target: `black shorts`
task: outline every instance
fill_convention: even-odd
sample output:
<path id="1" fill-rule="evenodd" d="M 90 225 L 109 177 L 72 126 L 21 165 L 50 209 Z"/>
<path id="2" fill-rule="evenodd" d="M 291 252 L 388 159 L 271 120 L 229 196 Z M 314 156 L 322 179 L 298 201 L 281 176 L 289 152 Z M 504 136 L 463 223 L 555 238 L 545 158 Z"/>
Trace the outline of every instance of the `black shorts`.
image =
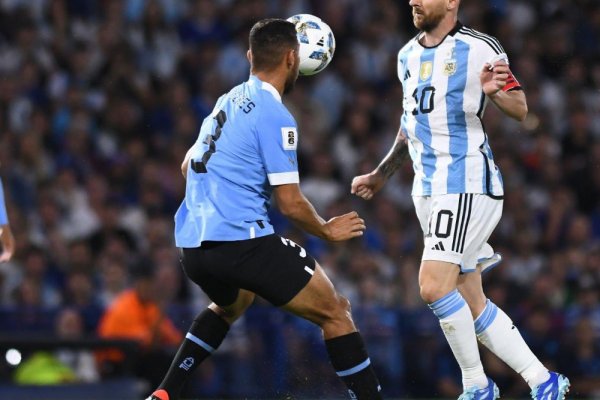
<path id="1" fill-rule="evenodd" d="M 181 262 L 186 275 L 194 282 L 199 285 L 212 301 L 221 306 L 228 306 L 236 301 L 240 288 L 253 292 L 276 306 L 281 306 L 289 302 L 307 285 L 314 273 L 316 262 L 303 248 L 288 239 L 273 234 L 267 236 L 241 241 L 206 241 L 198 248 L 183 248 Z"/>

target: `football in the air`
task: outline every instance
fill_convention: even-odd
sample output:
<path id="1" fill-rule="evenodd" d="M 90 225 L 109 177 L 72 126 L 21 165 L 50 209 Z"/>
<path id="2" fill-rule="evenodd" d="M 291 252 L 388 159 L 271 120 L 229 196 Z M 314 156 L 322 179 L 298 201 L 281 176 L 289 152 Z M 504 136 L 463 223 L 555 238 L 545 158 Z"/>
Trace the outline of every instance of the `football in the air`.
<path id="1" fill-rule="evenodd" d="M 299 43 L 299 54 L 300 62 L 299 71 L 300 75 L 312 75 L 321 71 L 329 64 L 333 57 L 335 50 L 335 37 L 330 27 L 318 17 L 308 14 L 297 14 L 287 19 L 292 22 L 295 26 Z"/>

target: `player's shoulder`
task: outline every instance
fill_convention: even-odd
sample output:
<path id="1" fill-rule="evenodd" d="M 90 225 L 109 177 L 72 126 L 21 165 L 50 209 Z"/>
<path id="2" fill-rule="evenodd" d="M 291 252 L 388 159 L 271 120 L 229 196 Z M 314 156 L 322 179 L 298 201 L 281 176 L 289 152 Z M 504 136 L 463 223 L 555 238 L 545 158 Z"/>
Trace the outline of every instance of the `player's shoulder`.
<path id="1" fill-rule="evenodd" d="M 416 35 L 411 39 L 400 49 L 398 53 L 398 57 L 399 59 L 406 56 L 409 53 L 413 50 L 418 43 L 417 41 L 420 34 L 420 33 Z"/>
<path id="2" fill-rule="evenodd" d="M 477 47 L 481 47 L 487 49 L 491 49 L 494 53 L 499 54 L 505 53 L 504 49 L 497 38 L 493 36 L 476 30 L 468 26 L 462 25 L 458 30 L 455 37 L 472 45 Z"/>
<path id="3" fill-rule="evenodd" d="M 284 103 L 282 102 L 278 92 L 271 86 L 264 86 L 263 88 L 257 91 L 255 96 L 257 100 L 255 117 L 257 122 L 263 129 L 271 126 L 276 128 L 282 126 L 296 126 L 296 121 Z"/>

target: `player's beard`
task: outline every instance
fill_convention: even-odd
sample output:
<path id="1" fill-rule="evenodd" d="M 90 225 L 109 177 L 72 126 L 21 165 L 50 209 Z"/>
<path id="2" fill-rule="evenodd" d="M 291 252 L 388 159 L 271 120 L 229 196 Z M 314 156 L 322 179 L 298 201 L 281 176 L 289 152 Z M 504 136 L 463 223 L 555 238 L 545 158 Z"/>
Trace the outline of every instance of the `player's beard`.
<path id="1" fill-rule="evenodd" d="M 445 16 L 446 10 L 443 3 L 439 3 L 439 9 L 433 9 L 426 14 L 423 9 L 419 9 L 419 13 L 416 13 L 416 8 L 413 7 L 413 22 L 416 27 L 420 30 L 425 32 L 429 32 L 435 29 L 439 24 Z"/>
<path id="2" fill-rule="evenodd" d="M 283 93 L 286 94 L 290 93 L 294 88 L 297 79 L 299 74 L 299 60 L 297 59 L 295 64 L 293 68 L 290 70 L 290 74 L 288 76 L 284 85 L 284 89 Z"/>

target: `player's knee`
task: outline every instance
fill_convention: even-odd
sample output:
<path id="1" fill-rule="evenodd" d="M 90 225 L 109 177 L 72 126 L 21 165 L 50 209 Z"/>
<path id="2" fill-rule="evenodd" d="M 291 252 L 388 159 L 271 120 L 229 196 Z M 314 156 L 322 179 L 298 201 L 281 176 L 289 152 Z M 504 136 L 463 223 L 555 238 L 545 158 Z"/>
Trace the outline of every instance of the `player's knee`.
<path id="1" fill-rule="evenodd" d="M 349 300 L 345 297 L 340 295 L 338 295 L 338 301 L 341 311 L 347 318 L 351 318 L 351 304 Z"/>
<path id="2" fill-rule="evenodd" d="M 421 297 L 425 303 L 430 304 L 438 300 L 444 296 L 448 293 L 445 289 L 433 284 L 429 283 L 420 283 L 420 293 Z"/>
<path id="3" fill-rule="evenodd" d="M 323 308 L 324 314 L 324 323 L 335 323 L 351 321 L 351 305 L 349 300 L 345 296 L 336 295 L 329 306 Z"/>
<path id="4" fill-rule="evenodd" d="M 227 321 L 227 322 L 232 323 L 240 317 L 252 303 L 254 299 L 254 295 L 240 295 L 237 301 L 232 305 L 223 307 L 213 303 L 209 305 L 209 308 L 218 315 Z"/>

